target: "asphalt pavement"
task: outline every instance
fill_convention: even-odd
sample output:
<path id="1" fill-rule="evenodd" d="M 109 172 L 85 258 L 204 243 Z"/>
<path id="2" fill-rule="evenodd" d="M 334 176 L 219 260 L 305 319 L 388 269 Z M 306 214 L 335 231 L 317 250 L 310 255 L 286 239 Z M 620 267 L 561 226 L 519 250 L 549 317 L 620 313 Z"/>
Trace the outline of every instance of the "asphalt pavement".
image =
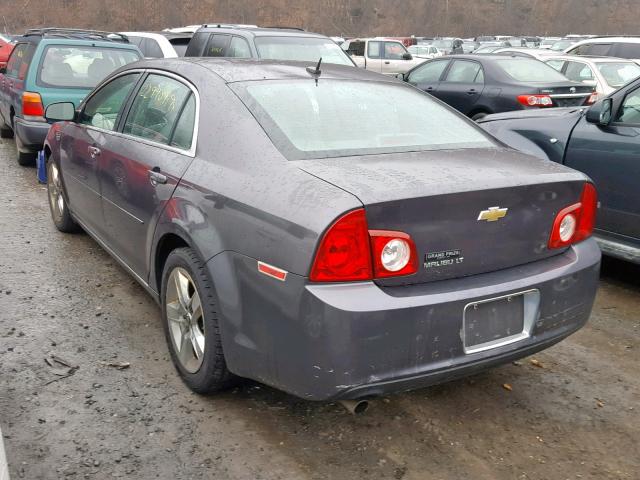
<path id="1" fill-rule="evenodd" d="M 472 479 L 476 480 L 549 479 L 639 479 L 640 464 L 640 267 L 605 259 L 600 290 L 590 323 L 575 335 L 536 356 L 448 384 L 374 400 L 365 415 L 352 416 L 338 404 L 309 403 L 250 381 L 231 391 L 205 398 L 189 392 L 175 373 L 165 345 L 158 307 L 124 270 L 85 234 L 65 235 L 56 231 L 50 220 L 45 188 L 37 184 L 35 169 L 17 166 L 13 141 L 3 140 L 0 148 L 0 422 L 12 479 L 110 478 L 161 479 Z"/>

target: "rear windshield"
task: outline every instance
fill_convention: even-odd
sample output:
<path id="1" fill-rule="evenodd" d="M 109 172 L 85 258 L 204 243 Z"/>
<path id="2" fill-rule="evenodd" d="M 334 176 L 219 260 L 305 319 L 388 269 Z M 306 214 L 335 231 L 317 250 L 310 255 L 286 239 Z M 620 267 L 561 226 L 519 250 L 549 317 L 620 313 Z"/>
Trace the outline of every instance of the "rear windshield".
<path id="1" fill-rule="evenodd" d="M 320 158 L 458 148 L 484 148 L 495 146 L 482 131 L 459 114 L 448 109 L 428 95 L 404 84 L 364 82 L 345 80 L 324 80 L 320 78 L 317 84 L 313 80 L 248 82 L 232 87 L 243 100 L 276 146 L 288 158 L 294 160 L 312 158 Z"/>
<path id="2" fill-rule="evenodd" d="M 611 87 L 617 88 L 622 86 L 634 79 L 640 77 L 640 66 L 634 63 L 628 62 L 615 63 L 613 62 L 604 62 L 602 63 L 597 63 L 597 68 L 605 79 L 606 83 Z"/>
<path id="3" fill-rule="evenodd" d="M 46 47 L 40 67 L 37 84 L 44 86 L 63 88 L 92 88 L 117 68 L 140 59 L 140 54 L 134 50 L 117 48 L 107 48 L 84 46 L 53 45 Z"/>
<path id="4" fill-rule="evenodd" d="M 179 57 L 185 56 L 186 50 L 190 41 L 189 36 L 184 38 L 177 38 L 169 39 L 169 41 L 173 47 Z"/>
<path id="5" fill-rule="evenodd" d="M 258 55 L 262 59 L 294 61 L 307 61 L 317 63 L 321 57 L 323 63 L 327 63 L 353 66 L 352 62 L 342 49 L 334 42 L 329 39 L 306 37 L 302 37 L 288 36 L 284 37 L 268 36 L 255 37 L 255 43 Z"/>
<path id="6" fill-rule="evenodd" d="M 567 81 L 568 79 L 556 70 L 548 65 L 535 59 L 519 58 L 517 59 L 509 58 L 496 60 L 499 67 L 515 80 L 523 82 L 558 82 Z"/>

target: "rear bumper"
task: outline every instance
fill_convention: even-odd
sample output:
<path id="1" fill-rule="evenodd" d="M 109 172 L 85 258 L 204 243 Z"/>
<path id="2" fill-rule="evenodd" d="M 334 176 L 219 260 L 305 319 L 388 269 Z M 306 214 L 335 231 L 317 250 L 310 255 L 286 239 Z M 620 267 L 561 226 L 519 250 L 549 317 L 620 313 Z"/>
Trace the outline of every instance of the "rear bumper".
<path id="1" fill-rule="evenodd" d="M 42 149 L 45 140 L 50 127 L 49 123 L 43 122 L 29 121 L 16 117 L 15 116 L 14 121 L 16 141 L 18 150 L 24 153 L 36 153 Z"/>
<path id="2" fill-rule="evenodd" d="M 216 256 L 209 263 L 216 287 L 234 270 L 237 292 L 219 292 L 223 346 L 229 369 L 238 375 L 251 378 L 309 400 L 329 400 L 341 398 L 355 398 L 423 387 L 460 377 L 534 353 L 559 341 L 583 326 L 589 317 L 597 289 L 600 263 L 600 249 L 592 238 L 553 258 L 496 272 L 464 278 L 404 287 L 381 288 L 371 282 L 348 284 L 309 284 L 307 278 L 291 275 L 283 283 L 256 273 L 255 260 L 244 257 L 233 259 L 234 267 L 224 269 L 225 255 Z M 512 343 L 473 353 L 465 353 L 462 336 L 464 307 L 470 303 L 536 289 L 540 295 L 536 313 L 528 336 Z"/>

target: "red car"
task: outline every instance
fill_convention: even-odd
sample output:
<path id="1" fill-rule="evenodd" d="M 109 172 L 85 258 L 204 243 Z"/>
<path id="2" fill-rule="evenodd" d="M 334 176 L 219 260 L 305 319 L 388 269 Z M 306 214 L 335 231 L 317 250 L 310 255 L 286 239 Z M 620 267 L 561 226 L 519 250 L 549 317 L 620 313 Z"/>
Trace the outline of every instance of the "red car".
<path id="1" fill-rule="evenodd" d="M 4 35 L 0 34 L 0 68 L 6 67 L 8 59 L 14 47 L 15 43 L 12 39 Z"/>

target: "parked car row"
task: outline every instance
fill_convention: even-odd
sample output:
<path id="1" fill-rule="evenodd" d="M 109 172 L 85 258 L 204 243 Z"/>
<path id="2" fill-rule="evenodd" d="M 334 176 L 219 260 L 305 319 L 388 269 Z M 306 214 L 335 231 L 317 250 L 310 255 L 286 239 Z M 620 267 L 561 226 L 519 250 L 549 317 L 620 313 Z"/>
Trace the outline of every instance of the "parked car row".
<path id="1" fill-rule="evenodd" d="M 20 163 L 27 164 L 40 149 L 46 162 L 48 202 L 53 222 L 62 233 L 83 229 L 110 253 L 160 304 L 168 347 L 177 370 L 190 389 L 203 393 L 224 389 L 240 377 L 251 378 L 309 400 L 354 399 L 438 383 L 519 358 L 551 346 L 582 327 L 588 319 L 597 289 L 601 253 L 592 232 L 608 252 L 640 252 L 639 232 L 620 229 L 625 198 L 613 182 L 633 182 L 635 170 L 623 170 L 638 148 L 638 79 L 596 103 L 595 84 L 565 78 L 570 67 L 512 55 L 455 54 L 426 60 L 407 52 L 407 39 L 386 37 L 345 40 L 342 48 L 328 37 L 299 30 L 216 24 L 189 30 L 142 35 L 61 29 L 36 29 L 20 37 L 0 79 L 1 135 L 15 134 Z M 630 78 L 634 72 L 618 61 L 606 75 Z M 147 40 L 156 40 L 164 58 L 150 58 Z M 190 38 L 181 59 L 172 35 Z M 598 176 L 600 169 L 617 165 L 615 174 Z M 600 149 L 608 150 L 607 165 L 602 168 Z M 539 116 L 542 125 L 528 124 Z"/>

